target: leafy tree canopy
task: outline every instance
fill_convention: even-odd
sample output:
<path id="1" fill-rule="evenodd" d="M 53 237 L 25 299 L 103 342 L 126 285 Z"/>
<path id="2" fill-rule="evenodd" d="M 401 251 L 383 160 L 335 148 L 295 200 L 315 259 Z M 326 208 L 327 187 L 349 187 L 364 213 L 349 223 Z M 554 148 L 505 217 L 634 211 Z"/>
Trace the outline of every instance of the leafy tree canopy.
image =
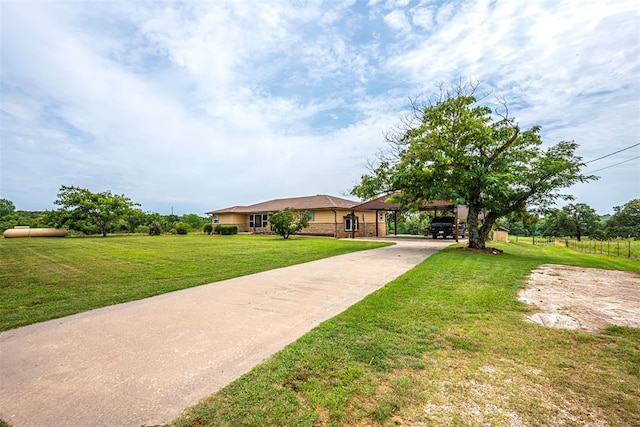
<path id="1" fill-rule="evenodd" d="M 294 211 L 292 208 L 286 208 L 282 210 L 271 214 L 269 218 L 269 222 L 276 233 L 286 239 L 291 235 L 296 233 L 308 226 L 310 217 L 307 213 Z"/>
<path id="2" fill-rule="evenodd" d="M 586 182 L 597 177 L 581 175 L 582 159 L 574 154 L 578 145 L 573 142 L 562 141 L 548 148 L 543 148 L 539 125 L 523 131 L 509 114 L 506 102 L 501 102 L 502 107 L 493 111 L 490 107 L 482 105 L 475 95 L 478 84 L 459 84 L 449 89 L 443 88 L 429 103 L 422 105 L 412 101 L 413 114 L 386 136 L 391 149 L 380 155 L 379 160 L 352 190 L 352 194 L 364 199 L 384 194 L 393 194 L 392 200 L 407 208 L 415 208 L 425 201 L 441 199 L 468 206 L 467 224 L 470 248 L 483 248 L 497 219 L 515 213 L 524 214 L 531 209 L 547 207 L 559 198 L 571 200 L 571 196 L 559 194 L 559 190 L 579 182 Z M 484 212 L 485 220 L 481 225 L 477 217 Z"/>
<path id="3" fill-rule="evenodd" d="M 15 208 L 14 204 L 10 200 L 4 199 L 0 199 L 0 219 L 15 212 Z"/>
<path id="4" fill-rule="evenodd" d="M 556 209 L 552 211 L 548 216 L 547 228 L 544 233 L 545 236 L 560 236 L 575 237 L 579 242 L 584 235 L 596 238 L 601 238 L 603 233 L 600 218 L 595 210 L 586 204 L 581 203 L 577 204 L 570 204 L 564 207 L 560 210 Z"/>
<path id="5" fill-rule="evenodd" d="M 619 206 L 614 207 L 614 213 L 607 223 L 606 228 L 609 237 L 630 237 L 640 238 L 640 199 L 633 199 L 621 207 Z"/>
<path id="6" fill-rule="evenodd" d="M 61 185 L 55 204 L 62 207 L 57 211 L 61 223 L 75 222 L 97 227 L 105 238 L 109 225 L 125 217 L 138 213 L 137 208 L 138 204 L 134 203 L 126 196 L 113 194 L 109 191 L 98 193 L 94 193 L 86 189 L 78 187 Z"/>

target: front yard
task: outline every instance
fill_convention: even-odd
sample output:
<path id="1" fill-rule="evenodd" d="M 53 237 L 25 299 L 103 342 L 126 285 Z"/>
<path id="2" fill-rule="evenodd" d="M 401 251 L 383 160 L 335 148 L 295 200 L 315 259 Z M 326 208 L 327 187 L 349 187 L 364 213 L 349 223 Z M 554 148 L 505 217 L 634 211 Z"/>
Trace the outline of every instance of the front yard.
<path id="1" fill-rule="evenodd" d="M 640 273 L 640 263 L 634 260 L 583 254 L 561 247 L 537 247 L 521 243 L 491 244 L 504 250 L 504 255 L 476 254 L 450 248 L 428 258 L 420 265 L 341 314 L 321 325 L 220 391 L 205 399 L 174 422 L 174 426 L 324 426 L 451 426 L 623 426 L 640 425 L 640 329 L 615 326 L 598 333 L 552 329 L 525 321 L 525 317 L 536 309 L 517 301 L 517 294 L 532 270 L 540 264 L 562 264 L 624 270 Z"/>
<path id="2" fill-rule="evenodd" d="M 110 305 L 143 298 L 190 287 L 355 251 L 379 247 L 385 243 L 339 240 L 323 238 L 293 238 L 286 241 L 279 237 L 242 235 L 228 236 L 187 235 L 183 236 L 132 236 L 77 238 L 44 238 L 0 239 L 0 331 Z"/>

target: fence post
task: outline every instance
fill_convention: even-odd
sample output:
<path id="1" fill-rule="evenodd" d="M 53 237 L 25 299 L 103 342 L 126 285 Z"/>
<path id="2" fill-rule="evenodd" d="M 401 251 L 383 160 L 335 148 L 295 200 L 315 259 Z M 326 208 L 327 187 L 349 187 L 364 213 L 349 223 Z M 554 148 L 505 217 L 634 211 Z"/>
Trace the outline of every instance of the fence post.
<path id="1" fill-rule="evenodd" d="M 620 239 L 618 238 L 616 239 L 617 245 L 617 256 L 620 256 Z"/>
<path id="2" fill-rule="evenodd" d="M 628 241 L 628 256 L 630 259 L 631 255 L 631 237 L 629 234 Z"/>

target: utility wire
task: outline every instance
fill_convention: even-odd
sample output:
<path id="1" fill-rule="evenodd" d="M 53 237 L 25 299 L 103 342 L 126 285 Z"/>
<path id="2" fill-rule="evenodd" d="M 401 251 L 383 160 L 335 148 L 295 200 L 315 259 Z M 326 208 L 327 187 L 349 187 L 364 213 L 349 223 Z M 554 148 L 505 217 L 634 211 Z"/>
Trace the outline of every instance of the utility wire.
<path id="1" fill-rule="evenodd" d="M 621 152 L 637 146 L 640 145 L 640 143 L 636 143 L 636 144 L 630 146 L 617 151 L 598 158 L 597 158 L 584 163 L 586 164 L 591 163 L 605 158 Z"/>
<path id="2" fill-rule="evenodd" d="M 638 156 L 609 166 L 592 171 L 588 172 L 588 174 L 591 174 L 600 171 L 616 166 L 629 162 L 633 160 L 638 159 L 640 158 L 640 156 Z M 616 153 L 611 153 L 614 154 Z"/>

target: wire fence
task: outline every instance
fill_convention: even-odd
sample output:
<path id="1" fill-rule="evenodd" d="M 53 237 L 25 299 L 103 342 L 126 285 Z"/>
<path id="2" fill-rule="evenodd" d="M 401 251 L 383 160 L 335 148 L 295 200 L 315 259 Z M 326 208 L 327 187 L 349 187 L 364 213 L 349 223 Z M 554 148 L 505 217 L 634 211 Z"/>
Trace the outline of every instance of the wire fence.
<path id="1" fill-rule="evenodd" d="M 515 235 L 509 237 L 510 240 L 518 242 L 527 243 L 539 246 L 554 245 L 556 244 L 555 238 L 546 237 L 538 236 L 521 236 Z"/>
<path id="2" fill-rule="evenodd" d="M 632 258 L 640 259 L 640 242 L 630 238 L 625 239 L 611 239 L 607 240 L 585 239 L 581 239 L 581 241 L 577 241 L 577 239 L 564 239 L 564 243 L 566 247 L 586 253 L 590 253 Z"/>
<path id="3" fill-rule="evenodd" d="M 537 236 L 513 236 L 509 239 L 519 242 L 528 243 L 538 246 L 563 245 L 571 249 L 586 253 L 589 253 L 640 259 L 640 240 L 629 238 L 624 239 L 620 238 L 616 239 L 602 240 L 584 238 L 579 241 L 574 238 L 560 238 Z"/>

